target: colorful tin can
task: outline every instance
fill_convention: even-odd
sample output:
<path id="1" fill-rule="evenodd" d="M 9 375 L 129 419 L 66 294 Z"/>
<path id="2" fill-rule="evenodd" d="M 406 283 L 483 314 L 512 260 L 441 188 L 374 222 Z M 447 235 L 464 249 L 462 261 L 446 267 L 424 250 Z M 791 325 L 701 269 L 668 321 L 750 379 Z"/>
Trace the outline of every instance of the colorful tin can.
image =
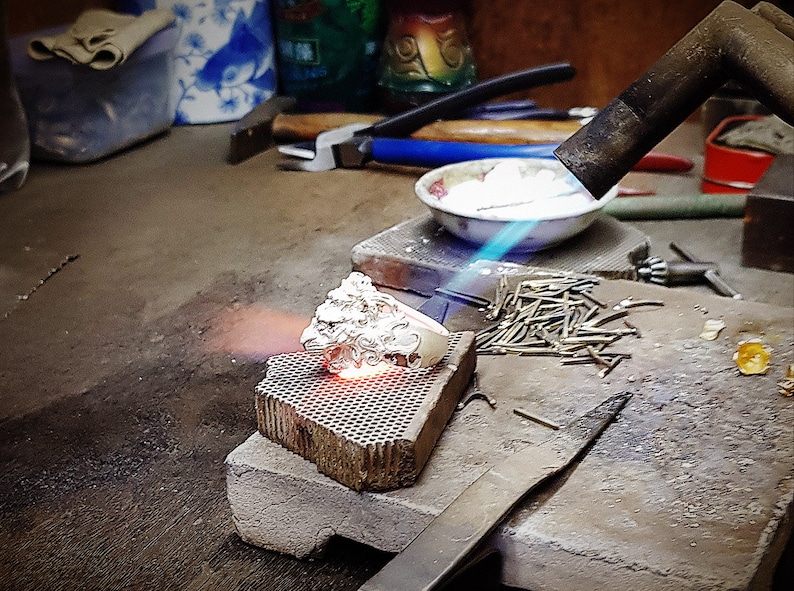
<path id="1" fill-rule="evenodd" d="M 384 20 L 379 0 L 274 0 L 279 78 L 282 93 L 297 99 L 297 109 L 304 111 L 339 111 L 362 112 L 375 110 L 377 103 L 377 69 L 383 35 Z"/>

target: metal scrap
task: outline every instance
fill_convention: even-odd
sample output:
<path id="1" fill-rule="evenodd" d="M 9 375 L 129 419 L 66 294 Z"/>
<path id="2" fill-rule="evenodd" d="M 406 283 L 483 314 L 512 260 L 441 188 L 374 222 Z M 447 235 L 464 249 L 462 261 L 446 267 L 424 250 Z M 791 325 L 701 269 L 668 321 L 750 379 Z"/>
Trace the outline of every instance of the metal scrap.
<path id="1" fill-rule="evenodd" d="M 596 277 L 563 274 L 550 276 L 544 275 L 520 281 L 511 289 L 506 278 L 500 277 L 494 299 L 486 309 L 486 319 L 498 322 L 476 333 L 477 354 L 560 357 L 562 365 L 592 364 L 601 366 L 598 376 L 603 378 L 625 359 L 630 358 L 632 354 L 612 352 L 607 348 L 626 336 L 641 337 L 640 333 L 634 325 L 625 321 L 618 327 L 607 326 L 612 322 L 626 317 L 629 313 L 628 308 L 639 305 L 663 306 L 663 302 L 646 300 L 633 301 L 629 298 L 620 303 L 632 303 L 602 315 L 598 313 L 607 307 L 589 293 L 599 281 Z"/>
<path id="2" fill-rule="evenodd" d="M 29 300 L 34 294 L 37 291 L 54 276 L 61 271 L 65 267 L 79 258 L 80 254 L 71 254 L 62 259 L 61 261 L 57 266 L 50 269 L 45 277 L 39 280 L 37 284 L 30 289 L 24 294 L 17 294 L 17 302 L 23 302 Z M 0 320 L 6 320 L 10 315 L 13 309 L 4 313 Z"/>
<path id="3" fill-rule="evenodd" d="M 552 429 L 554 430 L 558 430 L 562 427 L 557 423 L 539 415 L 530 412 L 520 408 L 514 408 L 513 413 L 521 417 L 532 421 Z"/>
<path id="4" fill-rule="evenodd" d="M 779 392 L 782 396 L 790 397 L 794 396 L 794 365 L 790 364 L 787 368 L 786 373 L 786 378 L 782 381 L 777 384 L 780 389 Z"/>
<path id="5" fill-rule="evenodd" d="M 459 402 L 456 408 L 458 410 L 462 410 L 471 402 L 475 400 L 483 400 L 492 408 L 496 407 L 497 403 L 496 399 L 480 390 L 478 375 L 476 371 L 472 375 L 471 383 L 472 387 L 471 392 L 463 401 Z"/>
<path id="6" fill-rule="evenodd" d="M 620 301 L 613 309 L 617 311 L 642 306 L 662 306 L 665 304 L 659 300 L 635 300 L 630 297 Z"/>
<path id="7" fill-rule="evenodd" d="M 747 375 L 755 375 L 766 374 L 769 369 L 769 362 L 771 355 L 770 351 L 765 347 L 760 339 L 751 339 L 747 341 L 743 341 L 738 344 L 737 350 L 734 354 L 733 359 L 742 374 Z"/>
<path id="8" fill-rule="evenodd" d="M 719 333 L 726 327 L 725 322 L 719 319 L 708 319 L 705 323 L 702 331 L 698 337 L 704 340 L 711 341 L 718 339 Z"/>
<path id="9" fill-rule="evenodd" d="M 48 273 L 44 278 L 39 280 L 38 284 L 31 288 L 27 293 L 16 296 L 19 301 L 26 301 L 40 288 L 55 275 L 72 262 L 78 259 L 80 255 L 78 254 L 73 254 L 66 257 L 60 262 L 58 266 L 51 268 Z"/>

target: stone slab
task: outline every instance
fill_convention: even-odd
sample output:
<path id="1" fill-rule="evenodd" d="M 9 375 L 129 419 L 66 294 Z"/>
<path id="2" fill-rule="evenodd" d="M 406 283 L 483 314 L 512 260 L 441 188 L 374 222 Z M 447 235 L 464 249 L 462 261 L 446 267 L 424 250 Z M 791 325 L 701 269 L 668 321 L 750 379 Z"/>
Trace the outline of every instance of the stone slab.
<path id="1" fill-rule="evenodd" d="M 368 275 L 377 285 L 396 289 L 411 290 L 425 296 L 432 296 L 437 287 L 445 285 L 470 264 L 483 256 L 481 249 L 454 236 L 438 224 L 427 212 L 421 216 L 402 222 L 355 245 L 351 251 L 352 268 Z M 552 267 L 557 270 L 583 274 L 590 274 L 612 279 L 633 279 L 637 276 L 633 259 L 641 260 L 648 256 L 650 245 L 648 237 L 638 229 L 608 216 L 602 216 L 581 234 L 549 250 L 533 253 L 512 251 L 505 254 L 497 261 L 533 267 Z"/>
<path id="2" fill-rule="evenodd" d="M 516 417 L 511 410 L 519 406 L 565 424 L 614 393 L 631 392 L 633 396 L 617 422 L 610 426 L 577 466 L 550 482 L 521 505 L 488 541 L 504 553 L 504 584 L 535 591 L 609 587 L 615 591 L 641 589 L 767 589 L 776 561 L 791 532 L 794 489 L 794 400 L 777 393 L 787 365 L 794 362 L 792 310 L 624 281 L 608 281 L 597 287 L 594 295 L 612 305 L 628 296 L 665 300 L 664 308 L 637 308 L 629 317 L 643 337 L 618 344 L 633 355 L 601 380 L 596 366 L 561 366 L 556 358 L 482 357 L 477 361 L 480 389 L 498 398 L 496 409 L 476 400 L 454 415 L 415 486 L 384 493 L 357 493 L 318 473 L 312 464 L 256 433 L 227 457 L 227 488 L 235 526 L 244 541 L 301 557 L 320 551 L 334 534 L 392 552 L 399 551 L 464 489 L 489 467 L 525 445 L 551 436 L 549 429 Z M 766 376 L 741 376 L 731 358 L 739 341 L 758 336 L 772 349 L 772 367 Z M 721 318 L 727 325 L 715 342 L 698 338 L 706 318 Z"/>

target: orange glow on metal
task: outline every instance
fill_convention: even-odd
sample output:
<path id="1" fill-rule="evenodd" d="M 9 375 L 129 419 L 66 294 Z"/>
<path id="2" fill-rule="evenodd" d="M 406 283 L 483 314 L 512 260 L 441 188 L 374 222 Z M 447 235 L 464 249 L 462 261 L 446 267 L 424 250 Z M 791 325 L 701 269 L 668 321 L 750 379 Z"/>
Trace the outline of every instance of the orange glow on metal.
<path id="1" fill-rule="evenodd" d="M 372 365 L 364 363 L 359 367 L 348 367 L 336 374 L 342 379 L 349 380 L 361 379 L 375 377 L 396 370 L 396 366 L 385 362 L 381 362 L 375 365 Z"/>

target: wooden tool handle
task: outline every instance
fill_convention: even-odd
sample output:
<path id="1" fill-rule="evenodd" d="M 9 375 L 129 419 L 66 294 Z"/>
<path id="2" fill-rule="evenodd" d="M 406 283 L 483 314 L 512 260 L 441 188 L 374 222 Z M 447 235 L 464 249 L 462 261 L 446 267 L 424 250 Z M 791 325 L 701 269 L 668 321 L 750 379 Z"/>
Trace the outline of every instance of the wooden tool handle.
<path id="1" fill-rule="evenodd" d="M 576 120 L 564 121 L 531 120 L 488 121 L 484 120 L 450 120 L 434 122 L 420 129 L 412 135 L 413 138 L 431 140 L 502 144 L 560 144 L 582 127 Z"/>
<path id="2" fill-rule="evenodd" d="M 279 114 L 273 119 L 272 132 L 274 140 L 278 142 L 294 142 L 315 139 L 319 133 L 354 123 L 361 123 L 372 124 L 384 118 L 376 115 L 349 113 L 310 113 L 308 114 Z"/>
<path id="3" fill-rule="evenodd" d="M 562 143 L 582 126 L 576 121 L 520 120 L 508 121 L 461 120 L 436 121 L 412 133 L 412 138 L 429 140 L 505 144 L 529 144 Z M 280 114 L 274 118 L 272 131 L 274 139 L 279 142 L 291 142 L 314 139 L 319 133 L 349 124 L 362 122 L 370 125 L 383 118 L 377 115 L 345 113 L 318 113 L 316 114 Z"/>

